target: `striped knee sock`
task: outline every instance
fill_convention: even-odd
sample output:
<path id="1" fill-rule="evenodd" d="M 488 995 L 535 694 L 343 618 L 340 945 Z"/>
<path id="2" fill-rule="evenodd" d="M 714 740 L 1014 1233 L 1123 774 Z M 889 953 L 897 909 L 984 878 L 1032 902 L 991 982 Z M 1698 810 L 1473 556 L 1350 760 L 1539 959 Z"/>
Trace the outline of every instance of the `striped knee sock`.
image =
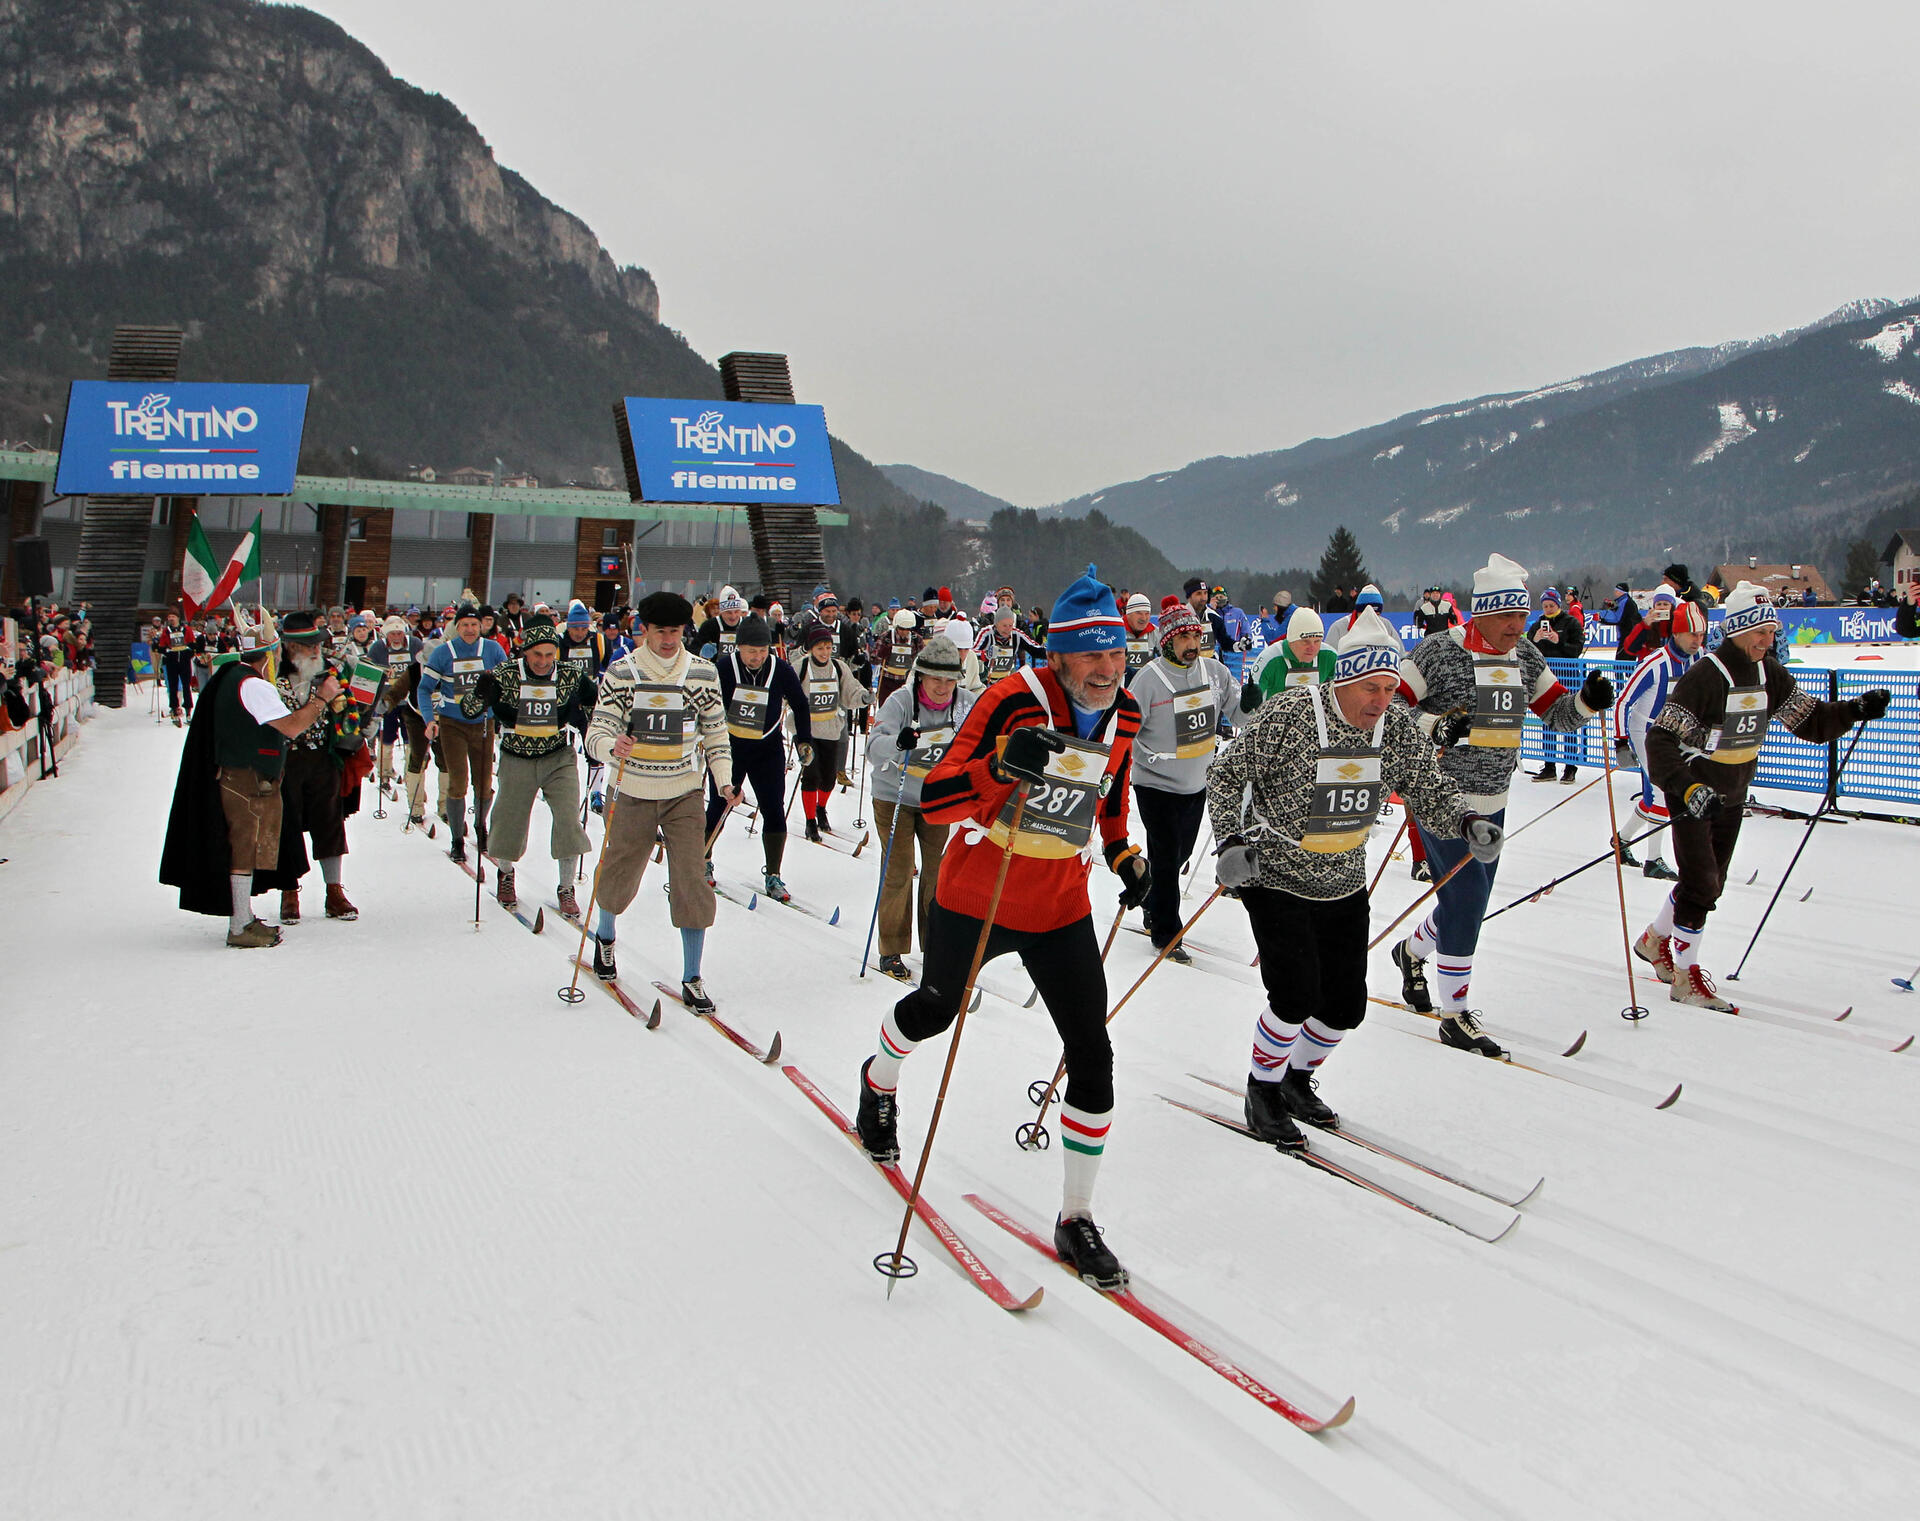
<path id="1" fill-rule="evenodd" d="M 1061 1214 L 1063 1218 L 1090 1215 L 1093 1190 L 1111 1120 L 1111 1110 L 1095 1114 L 1064 1103 L 1060 1111 L 1061 1136 L 1063 1148 L 1064 1176 Z"/>
<path id="2" fill-rule="evenodd" d="M 1301 1038 L 1295 1045 L 1289 1060 L 1289 1069 L 1296 1070 L 1313 1071 L 1321 1065 L 1339 1044 L 1345 1032 L 1330 1028 L 1316 1018 L 1310 1018 L 1301 1028 Z"/>
<path id="3" fill-rule="evenodd" d="M 875 1055 L 868 1071 L 867 1081 L 875 1091 L 891 1093 L 896 1090 L 901 1066 L 919 1043 L 909 1040 L 900 1032 L 893 1013 L 889 1012 L 882 1023 Z"/>
<path id="4" fill-rule="evenodd" d="M 1451 956 L 1443 954 L 1436 958 L 1434 977 L 1442 1011 L 1447 1015 L 1467 1011 L 1469 989 L 1473 963 L 1473 956 Z"/>
<path id="5" fill-rule="evenodd" d="M 1438 948 L 1438 938 L 1434 917 L 1430 914 L 1408 939 L 1408 952 L 1417 960 L 1425 961 L 1434 955 Z"/>
<path id="6" fill-rule="evenodd" d="M 1286 1022 L 1269 1006 L 1257 1021 L 1251 1058 L 1250 1075 L 1252 1079 L 1262 1081 L 1278 1081 L 1284 1077 L 1302 1025 Z"/>

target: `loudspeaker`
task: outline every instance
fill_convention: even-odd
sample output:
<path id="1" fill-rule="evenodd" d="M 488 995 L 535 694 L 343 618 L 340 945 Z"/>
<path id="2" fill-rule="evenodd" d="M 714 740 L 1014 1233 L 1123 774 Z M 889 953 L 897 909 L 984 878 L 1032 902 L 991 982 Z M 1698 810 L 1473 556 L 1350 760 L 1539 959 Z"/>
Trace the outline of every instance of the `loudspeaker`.
<path id="1" fill-rule="evenodd" d="M 50 543 L 45 537 L 22 537 L 12 541 L 12 552 L 20 595 L 24 597 L 50 597 L 54 594 Z"/>

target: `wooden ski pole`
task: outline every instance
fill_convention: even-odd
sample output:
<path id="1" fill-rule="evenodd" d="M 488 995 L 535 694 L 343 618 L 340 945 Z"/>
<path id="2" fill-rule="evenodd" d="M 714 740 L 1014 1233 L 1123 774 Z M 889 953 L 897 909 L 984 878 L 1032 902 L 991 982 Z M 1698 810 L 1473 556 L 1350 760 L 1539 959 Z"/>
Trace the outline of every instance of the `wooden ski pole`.
<path id="1" fill-rule="evenodd" d="M 1649 1009 L 1638 1004 L 1634 962 L 1627 921 L 1623 868 L 1615 798 L 1611 787 L 1612 767 L 1612 748 L 1602 737 L 1603 771 L 1613 846 L 1623 952 L 1629 988 L 1629 1004 L 1621 1010 L 1621 1017 L 1635 1023 L 1647 1017 Z"/>
<path id="2" fill-rule="evenodd" d="M 1367 949 L 1369 954 L 1388 938 L 1396 928 L 1424 903 L 1434 896 L 1462 870 L 1473 858 L 1470 849 L 1456 865 L 1430 887 L 1368 944 Z"/>
<path id="3" fill-rule="evenodd" d="M 1401 839 L 1408 832 L 1411 813 L 1409 808 L 1398 829 L 1373 878 L 1368 887 L 1368 895 L 1370 900 L 1373 891 L 1377 886 Z"/>
<path id="4" fill-rule="evenodd" d="M 1036 1082 L 1029 1088 L 1029 1098 L 1039 1106 L 1035 1119 L 1019 1126 L 1016 1131 L 1016 1143 L 1024 1150 L 1044 1150 L 1051 1141 L 1043 1122 L 1065 1076 L 1066 1063 L 1064 1051 L 1053 1078 L 1035 1098 L 1034 1090 L 1041 1086 Z M 1226 889 L 1218 885 L 1182 927 L 1179 934 L 1161 948 L 1153 961 L 1106 1016 L 1106 1023 L 1110 1025 L 1125 1005 Z M 1120 923 L 1117 916 L 1109 937 L 1109 945 Z"/>
<path id="5" fill-rule="evenodd" d="M 595 868 L 587 907 L 581 918 L 581 937 L 574 961 L 573 974 L 568 987 L 558 990 L 557 996 L 565 1003 L 578 1004 L 587 996 L 578 985 L 582 962 L 597 896 L 599 882 L 607 854 L 611 828 L 618 802 L 620 783 L 624 774 L 626 757 L 619 757 L 604 814 L 604 828 L 602 848 Z"/>
<path id="6" fill-rule="evenodd" d="M 888 1298 L 894 1282 L 918 1271 L 904 1250 L 957 1056 L 969 1004 L 983 960 L 1014 851 L 1014 844 L 1022 825 L 1030 784 L 1023 779 L 1017 786 L 1014 809 L 993 890 L 980 931 L 965 984 L 960 993 L 958 1009 L 943 1073 L 894 1250 L 877 1255 L 872 1265 L 888 1279 Z"/>
<path id="7" fill-rule="evenodd" d="M 1116 937 L 1127 910 L 1124 904 L 1118 910 L 1102 946 L 1100 960 L 1103 966 Z M 1039 997 L 1039 991 L 1036 985 L 1033 991 L 1023 1003 L 1023 1008 L 1032 1008 Z"/>

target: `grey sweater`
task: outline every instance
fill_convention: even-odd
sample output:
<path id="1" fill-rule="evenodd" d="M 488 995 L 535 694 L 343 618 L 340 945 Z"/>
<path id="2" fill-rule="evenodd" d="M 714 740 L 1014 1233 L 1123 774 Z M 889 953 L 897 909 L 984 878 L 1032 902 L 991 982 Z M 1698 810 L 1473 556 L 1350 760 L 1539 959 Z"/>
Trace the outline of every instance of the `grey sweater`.
<path id="1" fill-rule="evenodd" d="M 1430 737 L 1439 718 L 1456 711 L 1472 712 L 1476 703 L 1473 656 L 1466 643 L 1472 624 L 1425 637 L 1401 664 L 1401 699 L 1411 705 L 1421 730 Z M 1439 768 L 1459 789 L 1473 811 L 1489 815 L 1505 807 L 1511 778 L 1519 763 L 1520 749 L 1474 746 L 1468 737 L 1444 752 Z M 1527 706 L 1549 729 L 1575 731 L 1596 714 L 1563 686 L 1532 642 L 1522 636 L 1512 653 L 1518 662 Z"/>
<path id="2" fill-rule="evenodd" d="M 1222 723 L 1232 723 L 1240 716 L 1239 687 L 1221 662 L 1204 656 L 1184 668 L 1163 656 L 1148 663 L 1127 683 L 1142 711 L 1142 723 L 1133 743 L 1135 787 L 1185 794 L 1200 792 L 1206 785 L 1209 769 L 1214 760 L 1213 750 L 1183 759 L 1177 753 L 1175 722 L 1180 696 L 1205 691 L 1214 711 L 1213 733 L 1217 735 Z"/>
<path id="3" fill-rule="evenodd" d="M 1329 745 L 1341 749 L 1371 749 L 1372 735 L 1345 722 L 1331 688 L 1293 688 L 1267 700 L 1216 763 L 1207 781 L 1208 807 L 1217 840 L 1242 836 L 1253 849 L 1259 866 L 1256 885 L 1319 901 L 1335 900 L 1365 889 L 1365 845 L 1331 855 L 1308 852 L 1299 843 L 1306 829 L 1321 749 L 1314 709 L 1316 692 L 1324 695 Z M 1409 710 L 1396 702 L 1387 709 L 1380 748 L 1382 782 L 1404 798 L 1421 825 L 1439 837 L 1459 837 L 1466 806 L 1452 784 L 1441 775 L 1431 740 L 1419 731 Z"/>

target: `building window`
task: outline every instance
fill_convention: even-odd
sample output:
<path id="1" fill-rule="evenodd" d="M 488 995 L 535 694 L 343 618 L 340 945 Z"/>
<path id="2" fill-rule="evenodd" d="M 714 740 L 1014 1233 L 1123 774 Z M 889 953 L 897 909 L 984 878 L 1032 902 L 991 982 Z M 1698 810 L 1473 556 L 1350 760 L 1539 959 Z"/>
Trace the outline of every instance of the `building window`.
<path id="1" fill-rule="evenodd" d="M 387 605 L 389 609 L 417 607 L 425 602 L 426 586 L 425 578 L 417 576 L 389 576 L 387 583 Z"/>
<path id="2" fill-rule="evenodd" d="M 150 521 L 151 526 L 170 526 L 173 517 L 174 499 L 167 497 L 155 498 L 152 515 Z"/>
<path id="3" fill-rule="evenodd" d="M 42 521 L 65 522 L 79 521 L 83 502 L 81 498 L 69 496 L 62 498 L 58 498 L 47 503 L 42 512 Z"/>
<path id="4" fill-rule="evenodd" d="M 601 548 L 606 549 L 613 549 L 617 547 L 618 541 L 618 531 L 616 527 L 607 526 L 602 528 L 601 539 Z"/>
<path id="5" fill-rule="evenodd" d="M 140 599 L 141 605 L 154 606 L 165 604 L 167 598 L 169 573 L 166 569 L 144 571 Z"/>
<path id="6" fill-rule="evenodd" d="M 524 515 L 512 514 L 501 514 L 494 517 L 493 537 L 496 543 L 524 543 L 529 541 L 530 519 Z"/>
<path id="7" fill-rule="evenodd" d="M 366 541 L 368 532 L 368 519 L 364 516 L 352 516 L 349 521 L 349 539 L 355 541 Z"/>
<path id="8" fill-rule="evenodd" d="M 556 578 L 531 578 L 527 583 L 528 590 L 525 595 L 530 606 L 543 602 L 563 618 L 572 592 L 571 578 L 560 577 Z"/>

